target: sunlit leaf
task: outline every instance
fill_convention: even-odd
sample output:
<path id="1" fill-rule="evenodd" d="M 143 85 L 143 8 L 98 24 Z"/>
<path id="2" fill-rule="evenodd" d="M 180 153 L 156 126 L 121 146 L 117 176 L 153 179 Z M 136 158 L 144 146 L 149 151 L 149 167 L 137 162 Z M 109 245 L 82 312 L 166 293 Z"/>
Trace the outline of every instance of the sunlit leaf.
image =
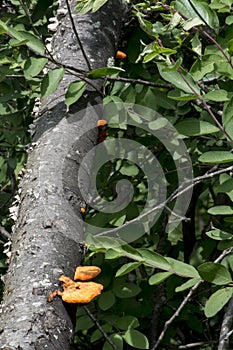
<path id="1" fill-rule="evenodd" d="M 212 317 L 218 313 L 227 303 L 231 298 L 233 294 L 233 288 L 225 288 L 223 289 L 218 290 L 214 293 L 213 293 L 207 301 L 205 305 L 204 311 L 207 318 Z"/>

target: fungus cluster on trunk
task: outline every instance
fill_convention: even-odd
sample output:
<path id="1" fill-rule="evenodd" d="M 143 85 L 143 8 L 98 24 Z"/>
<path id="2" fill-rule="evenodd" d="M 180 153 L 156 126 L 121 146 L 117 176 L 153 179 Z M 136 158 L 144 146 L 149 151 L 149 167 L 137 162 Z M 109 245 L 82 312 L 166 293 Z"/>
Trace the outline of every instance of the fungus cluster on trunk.
<path id="1" fill-rule="evenodd" d="M 100 294 L 103 288 L 103 285 L 95 282 L 90 282 L 91 279 L 97 276 L 101 271 L 100 267 L 94 266 L 78 266 L 75 271 L 74 280 L 64 275 L 59 276 L 59 282 L 62 284 L 63 292 L 56 290 L 48 295 L 48 300 L 50 303 L 56 295 L 61 296 L 63 301 L 69 303 L 87 303 Z M 89 282 L 83 282 L 88 280 Z"/>

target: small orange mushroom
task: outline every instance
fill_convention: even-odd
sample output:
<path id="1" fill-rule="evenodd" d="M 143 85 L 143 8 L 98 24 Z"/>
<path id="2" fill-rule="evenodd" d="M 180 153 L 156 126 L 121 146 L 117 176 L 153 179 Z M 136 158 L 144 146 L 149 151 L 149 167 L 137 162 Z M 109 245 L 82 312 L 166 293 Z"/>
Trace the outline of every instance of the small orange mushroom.
<path id="1" fill-rule="evenodd" d="M 95 266 L 78 266 L 76 269 L 74 277 L 74 280 L 78 280 L 85 281 L 89 280 L 97 276 L 101 271 L 101 269 L 99 267 Z"/>
<path id="2" fill-rule="evenodd" d="M 122 60 L 120 59 L 125 59 L 127 57 L 126 53 L 123 52 L 118 50 L 116 53 L 115 57 L 117 58 L 115 59 Z"/>
<path id="3" fill-rule="evenodd" d="M 80 210 L 82 214 L 85 214 L 85 210 L 86 211 L 84 207 L 81 207 Z"/>
<path id="4" fill-rule="evenodd" d="M 97 121 L 97 125 L 98 127 L 102 127 L 106 125 L 107 123 L 107 121 L 103 119 L 101 119 Z"/>

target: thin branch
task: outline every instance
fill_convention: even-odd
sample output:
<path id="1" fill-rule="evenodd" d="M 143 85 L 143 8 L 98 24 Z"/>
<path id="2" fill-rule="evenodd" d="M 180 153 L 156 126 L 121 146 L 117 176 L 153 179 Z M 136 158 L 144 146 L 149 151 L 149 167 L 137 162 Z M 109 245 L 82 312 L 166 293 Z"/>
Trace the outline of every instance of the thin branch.
<path id="1" fill-rule="evenodd" d="M 166 321 L 163 329 L 157 341 L 153 347 L 152 346 L 151 350 L 156 350 L 164 337 L 165 334 L 167 330 L 176 317 L 179 316 L 180 313 L 183 308 L 200 285 L 200 284 L 204 282 L 204 280 L 200 280 L 191 288 L 189 292 L 184 299 L 178 308 L 172 316 Z M 232 247 L 229 249 L 224 250 L 220 256 L 214 261 L 215 263 L 219 262 L 226 256 L 232 253 L 233 249 L 233 247 Z"/>
<path id="2" fill-rule="evenodd" d="M 157 341 L 151 350 L 153 350 L 157 349 L 162 340 L 163 339 L 166 332 L 170 325 L 174 320 L 180 313 L 183 308 L 189 300 L 194 292 L 199 286 L 199 285 L 204 281 L 200 280 L 191 288 L 189 292 L 186 296 L 183 301 L 178 308 L 171 318 L 166 321 L 163 329 Z"/>
<path id="3" fill-rule="evenodd" d="M 178 346 L 178 349 L 188 349 L 196 347 L 195 348 L 198 346 L 205 346 L 213 344 L 216 344 L 216 341 L 206 341 L 208 342 L 203 342 L 191 343 L 183 345 Z"/>
<path id="4" fill-rule="evenodd" d="M 90 62 L 86 53 L 84 49 L 81 41 L 78 34 L 73 18 L 70 6 L 68 0 L 65 0 L 66 2 L 67 7 L 69 15 L 71 22 L 72 27 L 78 42 L 80 48 L 82 52 L 84 58 L 86 62 L 87 66 L 89 70 L 93 70 L 92 69 Z"/>
<path id="5" fill-rule="evenodd" d="M 4 227 L 0 225 L 0 235 L 5 242 L 6 240 L 6 242 L 12 239 L 11 235 L 10 234 Z"/>
<path id="6" fill-rule="evenodd" d="M 109 337 L 102 327 L 98 321 L 90 311 L 87 306 L 84 305 L 83 307 L 88 316 L 89 316 L 94 323 L 97 327 L 99 330 L 103 335 L 107 342 L 111 345 L 114 350 L 120 350 L 116 345 Z"/>
<path id="7" fill-rule="evenodd" d="M 218 346 L 218 350 L 228 350 L 229 348 L 229 339 L 233 331 L 232 327 L 233 321 L 233 297 L 232 297 L 228 305 L 225 313 L 223 319 L 220 332 L 219 342 Z"/>
<path id="8" fill-rule="evenodd" d="M 207 173 L 203 175 L 187 181 L 180 185 L 178 189 L 171 194 L 164 202 L 159 204 L 146 212 L 146 213 L 142 214 L 135 218 L 130 221 L 125 222 L 120 228 L 121 229 L 133 224 L 148 216 L 148 215 L 153 213 L 157 210 L 162 208 L 168 203 L 172 201 L 184 193 L 191 189 L 197 184 L 206 179 L 211 178 L 217 175 L 219 175 L 223 173 L 233 171 L 233 166 L 232 166 L 212 172 L 208 171 Z M 116 233 L 119 231 L 119 227 L 116 227 L 100 233 L 96 234 L 95 237 L 102 236 L 104 236 L 108 234 Z"/>
<path id="9" fill-rule="evenodd" d="M 153 87 L 162 88 L 170 89 L 174 87 L 173 86 L 172 84 L 167 84 L 152 82 L 140 79 L 134 79 L 122 77 L 117 77 L 107 76 L 106 79 L 108 81 L 113 81 L 128 82 L 132 84 L 140 84 L 145 86 L 149 86 Z"/>
<path id="10" fill-rule="evenodd" d="M 31 106 L 29 105 L 24 106 L 22 109 L 21 109 L 17 111 L 5 114 L 1 114 L 0 116 L 0 120 L 2 118 L 5 118 L 17 115 L 18 114 L 25 111 L 26 110 Z"/>

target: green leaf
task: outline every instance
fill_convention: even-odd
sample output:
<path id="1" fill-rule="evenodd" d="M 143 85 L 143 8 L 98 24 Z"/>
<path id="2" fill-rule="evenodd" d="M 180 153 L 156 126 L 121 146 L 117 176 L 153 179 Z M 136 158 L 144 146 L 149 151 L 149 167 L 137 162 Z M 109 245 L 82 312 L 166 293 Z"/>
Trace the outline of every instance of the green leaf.
<path id="1" fill-rule="evenodd" d="M 95 12 L 105 4 L 108 0 L 95 0 L 92 7 L 92 12 Z"/>
<path id="2" fill-rule="evenodd" d="M 155 285 L 159 284 L 165 280 L 174 273 L 170 272 L 160 272 L 158 273 L 157 273 L 149 278 L 149 281 L 148 281 L 150 285 Z"/>
<path id="3" fill-rule="evenodd" d="M 53 93 L 57 88 L 64 75 L 65 71 L 64 68 L 55 68 L 47 73 L 47 74 L 43 79 L 41 85 L 41 93 L 43 97 L 47 96 Z"/>
<path id="4" fill-rule="evenodd" d="M 156 63 L 160 74 L 163 79 L 168 82 L 172 84 L 183 91 L 189 94 L 195 94 L 199 95 L 200 89 L 194 81 L 191 75 L 183 70 L 180 74 L 178 71 L 164 71 L 165 68 L 166 70 L 167 65 L 162 63 Z"/>
<path id="5" fill-rule="evenodd" d="M 115 285 L 115 286 L 113 290 L 114 293 L 117 297 L 122 298 L 129 298 L 133 297 L 137 295 L 141 292 L 141 288 L 138 286 L 132 283 L 124 283 L 126 284 L 121 285 L 123 284 Z"/>
<path id="6" fill-rule="evenodd" d="M 205 281 L 216 284 L 217 285 L 224 285 L 228 284 L 232 282 L 231 274 L 230 273 L 227 269 L 226 267 L 219 263 L 218 263 L 207 262 L 202 264 L 197 268 L 200 275 Z"/>
<path id="7" fill-rule="evenodd" d="M 119 350 L 122 350 L 123 348 L 123 340 L 121 335 L 117 334 L 113 334 L 109 336 L 109 337 Z M 113 349 L 111 345 L 107 341 L 104 343 L 103 350 L 111 350 Z"/>
<path id="8" fill-rule="evenodd" d="M 210 7 L 206 2 L 198 0 L 176 0 L 175 3 L 175 9 L 182 13 L 184 15 L 189 18 L 193 18 L 198 16 L 201 20 L 203 20 L 206 25 L 209 26 L 215 30 L 218 30 L 219 26 L 219 22 L 218 17 L 216 14 Z"/>
<path id="9" fill-rule="evenodd" d="M 208 74 L 212 72 L 214 72 L 215 76 L 216 76 L 215 68 L 215 64 L 218 63 L 222 65 L 225 61 L 225 59 L 222 55 L 214 54 L 207 54 L 209 55 L 205 55 L 200 58 L 196 60 L 191 68 L 190 72 L 194 80 L 197 81 L 202 79 Z"/>
<path id="10" fill-rule="evenodd" d="M 16 29 L 8 27 L 8 31 L 9 35 L 16 39 L 20 41 L 25 41 L 26 39 L 26 45 L 35 52 L 40 54 L 44 54 L 45 50 L 44 44 L 43 44 L 39 38 L 34 35 L 28 32 L 22 31 L 17 31 Z"/>
<path id="11" fill-rule="evenodd" d="M 185 31 L 188 31 L 195 26 L 201 25 L 205 23 L 198 17 L 194 17 L 189 19 L 184 22 L 183 22 L 182 26 Z"/>
<path id="12" fill-rule="evenodd" d="M 142 265 L 143 262 L 133 262 L 125 264 L 116 272 L 116 277 L 119 277 L 124 275 L 132 271 L 141 265 Z"/>
<path id="13" fill-rule="evenodd" d="M 115 296 L 112 291 L 108 291 L 101 293 L 101 294 L 98 299 L 98 304 L 101 310 L 102 309 L 104 311 L 109 309 L 114 305 L 115 301 Z"/>
<path id="14" fill-rule="evenodd" d="M 222 89 L 217 89 L 219 90 L 213 90 L 209 92 L 204 95 L 203 94 L 204 99 L 208 101 L 209 100 L 219 102 L 229 101 L 230 100 L 228 96 L 228 92 L 227 91 Z"/>
<path id="15" fill-rule="evenodd" d="M 67 106 L 69 106 L 76 102 L 77 102 L 84 92 L 86 88 L 86 82 L 82 81 L 76 81 L 78 82 L 74 82 L 70 83 L 66 92 L 65 98 L 65 102 Z"/>
<path id="16" fill-rule="evenodd" d="M 170 264 L 170 269 L 168 270 L 176 274 L 184 277 L 199 278 L 199 275 L 196 269 L 191 265 L 185 263 L 181 261 L 168 257 L 166 257 L 166 259 Z"/>
<path id="17" fill-rule="evenodd" d="M 219 193 L 226 193 L 233 202 L 233 179 L 232 177 L 225 174 L 222 174 L 222 176 L 220 175 L 220 181 L 221 181 L 219 186 L 217 187 L 216 191 Z M 221 180 L 222 178 L 223 180 L 222 182 Z"/>
<path id="18" fill-rule="evenodd" d="M 125 71 L 121 68 L 117 67 L 103 67 L 105 68 L 101 68 L 94 70 L 93 70 L 87 74 L 87 78 L 94 79 L 98 79 L 107 76 L 109 76 L 120 73 Z"/>
<path id="19" fill-rule="evenodd" d="M 225 101 L 223 110 L 222 119 L 223 125 L 228 134 L 233 138 L 233 116 L 232 112 L 233 108 L 233 98 L 230 98 L 232 99 L 228 102 L 226 102 Z"/>
<path id="20" fill-rule="evenodd" d="M 160 117 L 155 120 L 151 122 L 150 121 L 148 125 L 151 130 L 158 130 L 163 128 L 168 124 L 168 120 L 166 118 Z"/>
<path id="21" fill-rule="evenodd" d="M 137 249 L 137 251 L 142 257 L 142 258 L 146 265 L 147 265 L 165 270 L 169 270 L 171 266 L 170 265 L 166 258 L 165 258 L 157 253 L 144 248 L 139 248 L 141 249 Z"/>
<path id="22" fill-rule="evenodd" d="M 75 8 L 75 11 L 80 12 L 78 13 L 83 14 L 87 13 L 87 12 L 92 10 L 92 5 L 93 7 L 94 0 L 89 0 L 85 1 L 81 0 L 77 0 Z"/>
<path id="23" fill-rule="evenodd" d="M 45 58 L 31 57 L 25 62 L 24 69 L 24 74 L 27 79 L 31 78 L 29 77 L 34 77 L 38 75 L 42 70 L 48 61 L 49 60 Z"/>
<path id="24" fill-rule="evenodd" d="M 219 241 L 232 239 L 233 237 L 233 235 L 229 233 L 218 229 L 213 229 L 215 230 L 211 230 L 207 232 L 206 233 L 207 236 L 215 240 L 219 240 Z"/>
<path id="25" fill-rule="evenodd" d="M 178 292 L 179 292 L 189 289 L 194 286 L 194 285 L 200 281 L 200 278 L 193 278 L 189 280 L 181 285 L 177 287 L 176 287 L 175 291 Z"/>
<path id="26" fill-rule="evenodd" d="M 168 98 L 179 101 L 187 101 L 195 99 L 197 99 L 197 96 L 193 94 L 189 94 L 185 93 L 184 92 L 180 90 L 175 89 L 171 91 L 167 94 Z"/>
<path id="27" fill-rule="evenodd" d="M 223 289 L 218 290 L 214 293 L 213 293 L 207 301 L 205 305 L 204 311 L 207 318 L 212 317 L 218 313 L 227 303 L 231 298 L 233 294 L 233 288 L 225 288 Z"/>
<path id="28" fill-rule="evenodd" d="M 131 328 L 136 328 L 140 325 L 137 318 L 133 316 L 125 316 L 121 318 L 116 322 L 116 326 L 120 329 L 123 330 L 127 330 Z"/>
<path id="29" fill-rule="evenodd" d="M 214 206 L 209 209 L 208 208 L 208 213 L 212 215 L 232 215 L 233 213 L 233 208 L 229 206 L 223 205 L 219 205 L 221 206 Z"/>
<path id="30" fill-rule="evenodd" d="M 94 325 L 93 321 L 91 320 L 89 316 L 85 315 L 83 316 L 78 317 L 78 321 L 77 328 L 79 330 L 87 330 L 93 327 Z"/>
<path id="31" fill-rule="evenodd" d="M 0 21 L 0 36 L 2 34 L 6 34 L 8 32 L 8 28 L 6 24 L 1 20 Z"/>
<path id="32" fill-rule="evenodd" d="M 233 155 L 231 152 L 227 151 L 209 151 L 204 153 L 197 159 L 201 162 L 211 164 L 218 164 L 232 162 L 233 160 Z"/>
<path id="33" fill-rule="evenodd" d="M 123 166 L 121 167 L 119 171 L 122 175 L 129 176 L 137 176 L 139 172 L 139 170 L 137 166 L 136 165 L 129 162 L 125 162 Z"/>
<path id="34" fill-rule="evenodd" d="M 129 329 L 123 336 L 123 338 L 127 344 L 137 349 L 149 349 L 149 342 L 146 336 L 140 332 L 136 330 L 132 329 Z"/>
<path id="35" fill-rule="evenodd" d="M 175 125 L 176 128 L 179 133 L 188 136 L 197 136 L 214 133 L 218 132 L 220 130 L 216 126 L 208 122 L 192 118 L 189 118 L 189 119 L 182 121 Z"/>

